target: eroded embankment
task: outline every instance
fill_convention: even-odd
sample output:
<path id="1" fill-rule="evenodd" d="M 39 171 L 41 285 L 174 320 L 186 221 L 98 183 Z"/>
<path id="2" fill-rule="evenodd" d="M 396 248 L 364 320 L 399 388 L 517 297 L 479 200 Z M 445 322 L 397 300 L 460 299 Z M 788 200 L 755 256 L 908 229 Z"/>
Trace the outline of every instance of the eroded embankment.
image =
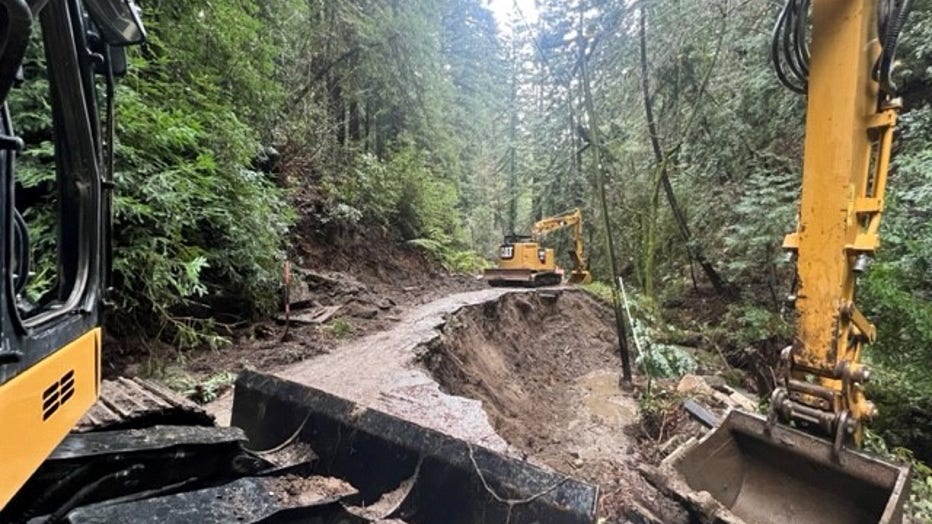
<path id="1" fill-rule="evenodd" d="M 544 464 L 556 470 L 598 484 L 603 492 L 600 514 L 612 522 L 634 514 L 647 514 L 672 523 L 682 518 L 681 510 L 660 495 L 638 475 L 636 465 L 642 459 L 632 435 L 638 422 L 637 400 L 618 386 L 619 362 L 612 310 L 579 290 L 557 290 L 505 295 L 493 301 L 465 308 L 450 317 L 442 329 L 441 337 L 430 344 L 421 359 L 445 392 L 481 401 L 496 431 L 530 461 Z"/>
<path id="2" fill-rule="evenodd" d="M 445 390 L 453 394 L 481 400 L 495 427 L 506 440 L 526 453 L 550 463 L 563 460 L 568 466 L 592 450 L 579 449 L 583 444 L 578 437 L 594 422 L 605 424 L 623 424 L 636 416 L 636 405 L 618 392 L 615 347 L 610 314 L 586 295 L 578 292 L 553 292 L 502 296 L 499 300 L 464 309 L 452 317 L 442 329 L 442 335 L 422 360 Z"/>
<path id="3" fill-rule="evenodd" d="M 612 522 L 626 522 L 631 514 L 652 516 L 641 521 L 684 522 L 683 517 L 637 473 L 637 464 L 643 459 L 631 434 L 638 420 L 636 399 L 618 388 L 618 358 L 611 310 L 582 291 L 563 288 L 540 290 L 510 290 L 498 288 L 455 294 L 413 308 L 387 330 L 350 341 L 323 355 L 278 369 L 275 374 L 490 449 L 521 457 L 572 476 L 598 484 L 602 493 L 600 514 Z M 225 396 L 209 408 L 221 420 L 228 420 L 230 398 Z"/>

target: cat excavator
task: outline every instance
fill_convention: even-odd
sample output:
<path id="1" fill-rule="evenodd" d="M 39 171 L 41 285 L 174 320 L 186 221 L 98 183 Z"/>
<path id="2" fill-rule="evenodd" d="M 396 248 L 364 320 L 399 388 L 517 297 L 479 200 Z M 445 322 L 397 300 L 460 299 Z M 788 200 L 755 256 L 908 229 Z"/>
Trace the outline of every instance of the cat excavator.
<path id="1" fill-rule="evenodd" d="M 909 467 L 879 459 L 858 449 L 863 442 L 865 426 L 878 414 L 875 405 L 865 398 L 864 389 L 872 374 L 862 359 L 865 346 L 876 340 L 876 330 L 855 303 L 857 279 L 868 270 L 881 241 L 878 231 L 882 215 L 895 125 L 901 104 L 891 77 L 897 42 L 908 13 L 908 0 L 787 0 L 775 27 L 771 50 L 773 65 L 782 84 L 807 96 L 806 124 L 801 196 L 796 231 L 786 236 L 782 246 L 796 263 L 797 285 L 788 300 L 796 306 L 796 331 L 793 343 L 780 354 L 782 370 L 766 417 L 735 411 L 689 451 L 671 457 L 667 464 L 684 483 L 678 491 L 688 498 L 703 492 L 713 497 L 712 508 L 721 522 L 776 523 L 898 523 L 909 492 Z"/>
<path id="2" fill-rule="evenodd" d="M 483 278 L 493 286 L 528 286 L 533 287 L 559 285 L 563 280 L 563 269 L 557 266 L 554 250 L 540 245 L 547 234 L 566 228 L 572 228 L 573 249 L 568 251 L 574 266 L 567 279 L 571 284 L 583 284 L 591 282 L 592 278 L 587 266 L 583 244 L 583 218 L 579 208 L 570 212 L 541 219 L 535 223 L 531 230 L 531 234 L 526 236 L 508 235 L 500 246 L 498 267 L 484 270 Z"/>

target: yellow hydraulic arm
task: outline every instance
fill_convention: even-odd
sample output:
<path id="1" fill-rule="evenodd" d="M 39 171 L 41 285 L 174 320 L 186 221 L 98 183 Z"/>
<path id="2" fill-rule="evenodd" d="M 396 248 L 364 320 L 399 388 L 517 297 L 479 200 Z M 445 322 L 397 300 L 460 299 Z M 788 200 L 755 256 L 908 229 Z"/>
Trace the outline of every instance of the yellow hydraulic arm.
<path id="1" fill-rule="evenodd" d="M 875 329 L 854 304 L 857 276 L 867 270 L 879 244 L 878 229 L 881 217 L 895 123 L 900 105 L 890 78 L 897 38 L 907 15 L 908 3 L 900 0 L 786 0 L 774 31 L 771 50 L 776 73 L 785 86 L 808 95 L 803 173 L 797 230 L 785 238 L 784 246 L 797 260 L 798 287 L 791 296 L 798 316 L 793 344 L 781 354 L 784 369 L 772 398 L 770 418 L 734 410 L 695 446 L 671 461 L 689 489 L 679 491 L 689 498 L 705 491 L 742 522 L 769 524 L 863 523 L 898 524 L 902 520 L 904 504 L 909 495 L 910 466 L 886 461 L 855 449 L 861 443 L 864 426 L 877 412 L 862 390 L 871 375 L 860 359 L 865 345 L 875 340 Z M 735 521 L 716 508 L 714 521 Z"/>
<path id="2" fill-rule="evenodd" d="M 864 398 L 863 387 L 871 373 L 861 362 L 863 346 L 875 340 L 875 329 L 854 303 L 857 276 L 868 269 L 880 241 L 878 230 L 883 209 L 892 138 L 900 103 L 883 89 L 878 70 L 884 68 L 881 43 L 877 35 L 878 0 L 813 0 L 811 14 L 811 59 L 808 71 L 806 132 L 801 197 L 797 231 L 787 236 L 783 245 L 797 260 L 798 288 L 794 295 L 798 329 L 793 344 L 781 355 L 788 371 L 773 399 L 773 411 L 783 420 L 821 428 L 833 437 L 837 450 L 847 441 L 860 445 L 863 424 L 876 414 L 875 406 Z"/>
<path id="3" fill-rule="evenodd" d="M 582 213 L 578 208 L 568 213 L 542 219 L 534 224 L 531 233 L 535 241 L 539 241 L 550 232 L 566 228 L 572 228 L 574 247 L 570 253 L 573 259 L 575 268 L 572 275 L 575 281 L 585 283 L 591 282 L 591 276 L 586 266 L 583 242 L 583 224 Z"/>

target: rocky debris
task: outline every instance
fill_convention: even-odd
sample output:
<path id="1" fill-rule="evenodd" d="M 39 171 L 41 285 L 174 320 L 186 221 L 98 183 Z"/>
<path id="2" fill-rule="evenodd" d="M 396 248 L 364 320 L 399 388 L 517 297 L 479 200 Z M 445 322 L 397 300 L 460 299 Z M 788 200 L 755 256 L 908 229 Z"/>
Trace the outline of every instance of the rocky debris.
<path id="1" fill-rule="evenodd" d="M 296 475 L 287 475 L 283 477 L 270 479 L 269 489 L 276 494 L 280 502 L 294 506 L 307 506 L 340 500 L 358 494 L 358 490 L 348 483 L 338 478 L 318 476 L 304 477 Z"/>
<path id="2" fill-rule="evenodd" d="M 291 308 L 299 309 L 311 306 L 317 303 L 328 305 L 334 301 L 342 302 L 347 297 L 351 297 L 363 295 L 369 292 L 368 288 L 353 276 L 346 273 L 331 271 L 316 271 L 298 267 L 293 267 L 291 276 L 289 293 Z"/>
<path id="3" fill-rule="evenodd" d="M 346 316 L 365 319 L 374 319 L 380 313 L 381 308 L 367 301 L 357 300 L 352 300 L 341 307 L 340 312 Z"/>
<path id="4" fill-rule="evenodd" d="M 317 271 L 301 268 L 293 268 L 289 286 L 288 299 L 290 312 L 277 315 L 276 320 L 281 323 L 293 323 L 301 325 L 320 325 L 337 316 L 343 316 L 367 320 L 372 320 L 396 307 L 396 302 L 390 298 L 381 295 L 349 274 L 335 271 Z"/>
<path id="5" fill-rule="evenodd" d="M 683 376 L 676 388 L 677 392 L 687 394 L 703 396 L 714 400 L 725 406 L 751 412 L 757 412 L 756 402 L 725 384 L 724 380 L 716 376 L 701 376 L 688 374 Z"/>
<path id="6" fill-rule="evenodd" d="M 309 309 L 298 312 L 289 316 L 282 314 L 276 316 L 276 320 L 280 322 L 292 322 L 297 324 L 310 325 L 317 325 L 324 324 L 342 310 L 342 306 L 322 306 L 318 304 Z"/>

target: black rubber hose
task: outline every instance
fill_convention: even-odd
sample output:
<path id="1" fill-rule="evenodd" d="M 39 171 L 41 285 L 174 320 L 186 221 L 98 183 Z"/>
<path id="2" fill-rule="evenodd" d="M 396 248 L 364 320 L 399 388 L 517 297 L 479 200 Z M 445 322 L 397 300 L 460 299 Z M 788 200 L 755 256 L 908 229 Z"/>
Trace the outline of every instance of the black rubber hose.
<path id="1" fill-rule="evenodd" d="M 811 1 L 809 0 L 800 0 L 797 7 L 796 18 L 796 26 L 794 48 L 795 54 L 804 78 L 808 78 L 809 68 L 808 29 L 807 18 Z"/>
<path id="2" fill-rule="evenodd" d="M 792 5 L 783 34 L 783 42 L 785 59 L 793 72 L 798 78 L 805 78 L 805 74 L 799 63 L 797 49 L 797 33 L 800 22 L 798 10 L 798 0 L 791 0 Z"/>
<path id="3" fill-rule="evenodd" d="M 780 82 L 792 91 L 803 94 L 806 92 L 806 78 L 797 72 L 793 66 L 793 52 L 789 51 L 790 42 L 788 38 L 789 28 L 792 24 L 791 18 L 794 14 L 795 0 L 787 0 L 783 6 L 773 30 L 771 45 L 771 58 L 772 66 Z"/>
<path id="4" fill-rule="evenodd" d="M 882 23 L 885 30 L 881 35 L 882 51 L 878 67 L 880 76 L 879 81 L 881 90 L 889 96 L 894 96 L 896 92 L 896 86 L 892 80 L 892 71 L 899 39 L 909 14 L 910 0 L 902 0 L 898 7 L 892 5 L 893 1 L 891 0 L 887 17 Z"/>

